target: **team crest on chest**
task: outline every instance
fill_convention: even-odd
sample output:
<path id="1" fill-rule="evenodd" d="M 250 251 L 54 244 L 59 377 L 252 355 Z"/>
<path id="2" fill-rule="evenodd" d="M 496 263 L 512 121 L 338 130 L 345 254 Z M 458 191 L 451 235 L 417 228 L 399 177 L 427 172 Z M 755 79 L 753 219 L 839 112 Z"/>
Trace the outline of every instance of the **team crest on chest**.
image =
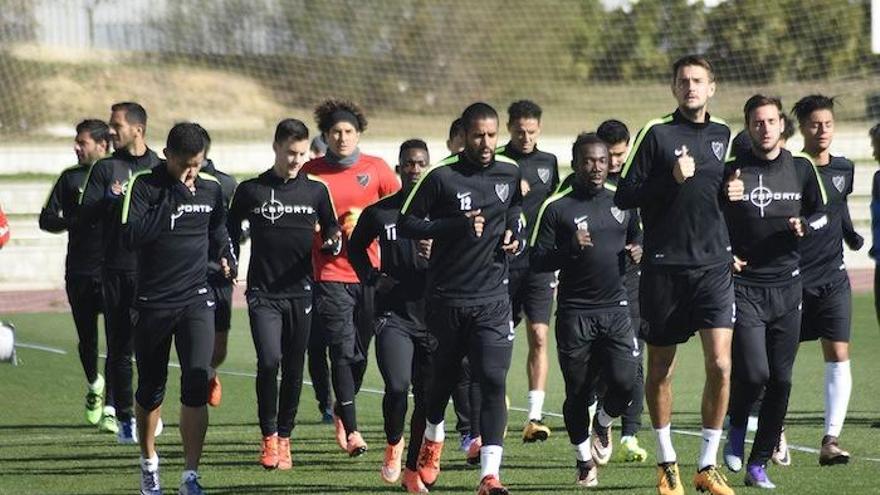
<path id="1" fill-rule="evenodd" d="M 713 141 L 711 144 L 712 151 L 718 160 L 723 160 L 724 156 L 725 148 L 725 143 L 717 141 Z"/>
<path id="2" fill-rule="evenodd" d="M 833 176 L 832 183 L 839 193 L 843 193 L 846 185 L 846 180 L 844 176 Z"/>
<path id="3" fill-rule="evenodd" d="M 624 222 L 625 216 L 625 212 L 621 210 L 615 206 L 610 207 L 610 211 L 612 215 L 618 223 L 622 224 Z"/>
<path id="4" fill-rule="evenodd" d="M 369 184 L 370 180 L 370 175 L 368 174 L 359 174 L 355 177 L 358 183 L 361 187 L 365 187 Z"/>
<path id="5" fill-rule="evenodd" d="M 543 168 L 543 167 L 537 169 L 538 176 L 541 181 L 546 184 L 550 180 L 551 174 L 551 170 L 548 168 Z"/>
<path id="6" fill-rule="evenodd" d="M 509 196 L 510 190 L 510 185 L 506 183 L 501 184 L 495 184 L 495 190 L 496 194 L 502 202 L 506 202 Z"/>

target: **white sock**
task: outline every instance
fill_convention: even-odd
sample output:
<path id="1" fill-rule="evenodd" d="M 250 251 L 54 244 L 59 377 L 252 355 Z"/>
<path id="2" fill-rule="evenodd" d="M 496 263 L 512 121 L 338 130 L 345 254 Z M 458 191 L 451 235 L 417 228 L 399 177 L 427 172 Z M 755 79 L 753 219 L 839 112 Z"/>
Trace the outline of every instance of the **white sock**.
<path id="1" fill-rule="evenodd" d="M 154 453 L 151 458 L 147 459 L 140 457 L 141 469 L 152 473 L 158 471 L 159 465 L 159 459 L 157 453 Z"/>
<path id="2" fill-rule="evenodd" d="M 576 457 L 578 461 L 585 462 L 591 460 L 592 458 L 590 442 L 590 437 L 588 436 L 586 440 L 585 440 L 579 444 L 573 445 L 574 449 L 576 453 Z"/>
<path id="3" fill-rule="evenodd" d="M 589 431 L 592 431 L 592 421 L 597 411 L 597 402 L 595 402 L 588 406 L 588 419 L 587 417 L 589 427 Z"/>
<path id="4" fill-rule="evenodd" d="M 667 425 L 660 428 L 655 428 L 655 433 L 657 438 L 656 457 L 658 463 L 672 463 L 677 461 L 677 456 L 672 444 L 671 435 L 671 425 Z"/>
<path id="5" fill-rule="evenodd" d="M 503 447 L 498 445 L 486 445 L 481 447 L 480 453 L 481 463 L 481 479 L 488 475 L 492 475 L 499 477 L 500 466 L 502 459 Z"/>
<path id="6" fill-rule="evenodd" d="M 530 390 L 527 395 L 528 409 L 528 420 L 542 420 L 542 412 L 545 396 L 545 392 L 542 390 Z"/>
<path id="7" fill-rule="evenodd" d="M 839 438 L 845 419 L 852 388 L 852 381 L 850 361 L 826 363 L 825 370 L 825 434 Z"/>
<path id="8" fill-rule="evenodd" d="M 445 421 L 441 421 L 441 422 L 437 424 L 433 424 L 427 420 L 426 424 L 424 436 L 426 439 L 435 442 L 443 442 L 445 439 Z"/>
<path id="9" fill-rule="evenodd" d="M 115 416 L 116 412 L 114 406 L 107 406 L 105 405 L 103 410 L 103 414 L 106 415 L 111 416 Z"/>
<path id="10" fill-rule="evenodd" d="M 605 412 L 604 407 L 597 412 L 598 416 L 597 421 L 602 428 L 608 428 L 612 423 L 614 418 L 609 415 Z"/>
<path id="11" fill-rule="evenodd" d="M 702 430 L 702 437 L 703 441 L 701 445 L 698 469 L 701 470 L 708 466 L 712 466 L 717 465 L 717 455 L 723 430 L 719 429 L 711 429 L 703 427 Z"/>
<path id="12" fill-rule="evenodd" d="M 190 480 L 194 478 L 198 479 L 198 475 L 196 471 L 192 470 L 184 470 L 182 473 L 181 479 L 181 483 L 185 483 Z"/>
<path id="13" fill-rule="evenodd" d="M 102 375 L 98 374 L 96 380 L 92 383 L 88 384 L 88 387 L 91 392 L 96 393 L 100 391 L 104 388 L 105 382 Z"/>

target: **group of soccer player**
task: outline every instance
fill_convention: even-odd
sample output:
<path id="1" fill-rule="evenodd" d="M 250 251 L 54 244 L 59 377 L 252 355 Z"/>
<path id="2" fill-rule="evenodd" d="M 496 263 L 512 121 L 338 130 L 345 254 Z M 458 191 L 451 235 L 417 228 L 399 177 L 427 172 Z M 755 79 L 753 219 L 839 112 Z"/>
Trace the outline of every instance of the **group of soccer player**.
<path id="1" fill-rule="evenodd" d="M 180 425 L 185 461 L 179 494 L 203 494 L 197 471 L 208 423 L 207 404 L 220 405 L 220 386 L 216 369 L 224 360 L 241 242 L 251 239 L 246 298 L 256 357 L 257 416 L 262 437 L 259 462 L 265 469 L 293 469 L 291 442 L 308 354 L 312 373 L 320 373 L 328 349 L 333 401 L 319 391 L 319 407 L 334 423 L 338 447 L 354 458 L 369 449 L 359 430 L 356 405 L 373 336 L 377 363 L 386 386 L 382 405 L 386 446 L 379 476 L 411 493 L 425 493 L 439 482 L 447 403 L 453 397 L 466 459 L 480 466 L 478 495 L 506 494 L 500 475 L 509 401 L 505 390 L 517 325 L 525 314 L 528 348 L 528 417 L 521 434 L 524 442 L 545 441 L 552 433 L 543 420 L 551 308 L 556 300 L 555 340 L 565 388 L 564 423 L 575 457 L 575 482 L 584 487 L 598 486 L 597 470 L 613 458 L 612 424 L 621 418 L 620 458 L 641 463 L 649 457 L 637 440 L 645 397 L 657 442 L 657 490 L 662 495 L 684 494 L 671 437 L 672 381 L 677 346 L 700 334 L 706 375 L 702 404 L 702 441 L 693 487 L 717 495 L 734 494 L 716 462 L 726 417 L 730 418 L 723 460 L 732 472 L 745 471 L 745 485 L 771 489 L 767 465 L 791 463 L 783 431 L 798 343 L 820 338 L 825 358 L 825 432 L 818 461 L 824 465 L 846 463 L 850 456 L 838 444 L 852 386 L 848 353 L 852 303 L 841 243 L 858 250 L 864 241 L 853 229 L 846 202 L 853 185 L 853 163 L 829 153 L 834 129 L 833 99 L 816 94 L 802 98 L 793 108 L 804 143 L 803 154 L 783 148 L 794 127 L 777 98 L 755 94 L 744 105 L 745 132 L 733 141 L 729 127 L 706 111 L 716 88 L 711 64 L 702 56 L 686 56 L 671 67 L 675 112 L 649 123 L 633 138 L 620 120 L 603 121 L 595 133 L 578 134 L 572 146 L 572 174 L 561 183 L 556 156 L 537 149 L 543 110 L 531 100 L 516 101 L 507 110 L 508 143 L 499 147 L 501 117 L 485 102 L 469 105 L 451 127 L 447 145 L 451 155 L 432 166 L 427 144 L 418 138 L 402 142 L 395 168 L 358 147 L 368 119 L 353 102 L 331 99 L 316 107 L 317 137 L 297 118 L 279 121 L 273 138 L 274 164 L 263 173 L 238 185 L 209 161 L 209 133 L 196 123 L 177 123 L 168 134 L 163 160 L 145 145 L 147 111 L 132 101 L 113 105 L 109 124 L 89 119 L 77 126 L 76 149 L 79 164 L 62 172 L 39 218 L 43 230 L 69 233 L 66 286 L 79 338 L 79 352 L 87 382 L 87 421 L 116 434 L 120 442 L 140 444 L 141 494 L 161 494 L 156 445 L 172 338 L 181 366 Z M 104 376 L 98 372 L 97 313 L 104 313 L 108 345 Z M 757 429 L 751 453 L 745 458 L 746 424 L 757 410 Z M 132 393 L 132 353 L 137 357 L 137 392 Z M 409 390 L 415 397 L 405 444 Z"/>

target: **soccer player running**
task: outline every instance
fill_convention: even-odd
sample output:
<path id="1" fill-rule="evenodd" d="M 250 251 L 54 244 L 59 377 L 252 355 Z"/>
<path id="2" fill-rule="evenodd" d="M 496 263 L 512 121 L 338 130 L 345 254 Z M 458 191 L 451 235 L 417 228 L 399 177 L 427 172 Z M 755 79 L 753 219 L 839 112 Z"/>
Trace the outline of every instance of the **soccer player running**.
<path id="1" fill-rule="evenodd" d="M 361 215 L 350 240 L 349 257 L 363 284 L 376 288 L 376 348 L 377 362 L 385 384 L 383 403 L 384 428 L 387 442 L 381 474 L 383 481 L 394 484 L 400 478 L 404 430 L 408 391 L 412 382 L 415 400 L 410 422 L 410 432 L 403 486 L 409 493 L 426 493 L 427 489 L 417 474 L 417 460 L 425 426 L 425 400 L 432 364 L 431 357 L 436 345 L 436 338 L 428 332 L 425 322 L 425 279 L 430 251 L 431 240 L 416 241 L 399 236 L 396 225 L 400 210 L 410 192 L 430 163 L 427 145 L 420 139 L 410 139 L 401 144 L 397 169 L 402 181 L 402 190 L 367 207 Z M 369 262 L 368 247 L 378 237 L 381 265 L 377 269 Z"/>
<path id="2" fill-rule="evenodd" d="M 520 186 L 522 176 L 514 161 L 495 153 L 499 126 L 497 111 L 485 103 L 473 103 L 461 114 L 466 138 L 464 151 L 442 161 L 428 172 L 413 189 L 403 206 L 397 226 L 401 235 L 416 239 L 434 239 L 427 276 L 428 328 L 438 341 L 433 374 L 435 381 L 428 395 L 426 428 L 418 464 L 419 475 L 426 486 L 432 486 L 437 480 L 445 434 L 444 414 L 447 403 L 459 377 L 448 371 L 458 367 L 464 355 L 468 356 L 474 378 L 481 386 L 481 411 L 478 419 L 482 438 L 479 495 L 500 495 L 508 493 L 499 479 L 507 412 L 505 401 L 506 377 L 512 355 L 514 329 L 506 283 L 508 276 L 508 257 L 521 251 L 522 212 Z"/>
<path id="3" fill-rule="evenodd" d="M 547 440 L 551 430 L 543 422 L 542 412 L 545 395 L 548 368 L 547 351 L 547 337 L 556 279 L 552 272 L 538 272 L 531 270 L 527 250 L 522 255 L 514 257 L 510 262 L 509 291 L 511 299 L 514 326 L 518 326 L 524 312 L 527 322 L 527 339 L 529 348 L 526 368 L 529 388 L 527 397 L 528 417 L 522 433 L 523 441 L 528 443 Z M 519 100 L 509 105 L 507 128 L 510 135 L 509 142 L 497 150 L 497 154 L 503 155 L 516 161 L 523 177 L 520 188 L 523 196 L 523 210 L 526 220 L 524 238 L 528 239 L 542 204 L 555 190 L 559 183 L 558 165 L 555 155 L 537 149 L 537 141 L 540 136 L 542 111 L 540 106 L 530 100 Z"/>
<path id="4" fill-rule="evenodd" d="M 320 229 L 323 251 L 331 253 L 341 250 L 340 233 L 329 192 L 324 183 L 301 172 L 309 151 L 309 133 L 304 123 L 295 119 L 284 119 L 277 125 L 273 143 L 275 159 L 273 167 L 257 177 L 243 182 L 235 192 L 229 212 L 229 229 L 233 245 L 238 245 L 243 220 L 249 220 L 252 246 L 248 277 L 247 297 L 251 329 L 257 356 L 256 390 L 262 441 L 260 462 L 265 469 L 292 469 L 290 440 L 301 394 L 304 362 L 310 334 L 312 314 L 312 243 L 316 228 Z M 281 370 L 280 388 L 277 379 L 279 366 Z"/>
<path id="5" fill-rule="evenodd" d="M 658 493 L 665 495 L 685 493 L 680 481 L 676 454 L 671 441 L 672 377 L 677 345 L 686 342 L 695 332 L 699 333 L 703 349 L 706 378 L 702 403 L 702 439 L 694 486 L 715 495 L 728 495 L 734 493 L 716 466 L 717 456 L 729 394 L 732 329 L 735 309 L 728 233 L 719 202 L 722 187 L 725 154 L 731 136 L 727 125 L 707 114 L 707 106 L 716 89 L 712 67 L 704 57 L 691 55 L 677 60 L 672 67 L 672 92 L 679 106 L 674 113 L 648 123 L 639 133 L 621 174 L 615 198 L 617 206 L 624 209 L 639 208 L 644 226 L 644 251 L 639 295 L 642 317 L 647 321 L 648 369 L 646 384 L 646 400 L 657 437 Z"/>
<path id="6" fill-rule="evenodd" d="M 627 296 L 623 281 L 626 256 L 638 263 L 642 251 L 626 247 L 639 243 L 640 231 L 637 211 L 623 211 L 615 207 L 613 187 L 606 183 L 610 157 L 608 145 L 594 133 L 578 135 L 572 150 L 575 179 L 569 187 L 544 202 L 530 241 L 532 268 L 544 272 L 559 270 L 560 281 L 557 302 L 556 336 L 559 361 L 565 383 L 566 397 L 563 407 L 565 425 L 576 454 L 576 484 L 587 487 L 598 486 L 596 457 L 611 445 L 607 440 L 613 419 L 624 413 L 632 399 L 641 352 L 627 307 Z M 593 419 L 594 439 L 590 439 L 588 409 L 594 385 L 600 374 L 607 389 L 602 406 Z M 605 436 L 604 445 L 596 438 Z"/>
<path id="7" fill-rule="evenodd" d="M 135 297 L 138 267 L 136 255 L 121 242 L 120 219 L 123 197 L 134 174 L 155 167 L 160 161 L 158 155 L 148 147 L 145 141 L 147 113 L 140 104 L 133 102 L 123 102 L 112 105 L 109 124 L 114 152 L 111 156 L 100 160 L 91 167 L 80 200 L 75 222 L 85 225 L 99 221 L 102 234 L 103 254 L 102 288 L 107 339 L 107 367 L 108 379 L 115 405 L 115 418 L 102 418 L 101 422 L 118 419 L 117 440 L 121 443 L 134 443 L 138 440 L 133 414 L 132 367 L 132 306 Z"/>
<path id="8" fill-rule="evenodd" d="M 81 193 L 90 167 L 98 160 L 107 155 L 110 145 L 110 132 L 106 123 L 96 119 L 87 119 L 77 124 L 74 150 L 77 156 L 78 164 L 64 170 L 53 187 L 39 217 L 39 225 L 42 230 L 54 233 L 69 232 L 65 270 L 65 287 L 78 337 L 78 351 L 81 364 L 87 380 L 87 391 L 85 399 L 85 416 L 88 423 L 98 426 L 99 430 L 115 433 L 119 430 L 115 420 L 111 387 L 106 386 L 105 377 L 98 372 L 98 315 L 104 311 L 101 290 L 101 269 L 103 258 L 100 224 L 96 222 L 77 224 L 73 222 Z"/>
<path id="9" fill-rule="evenodd" d="M 208 268 L 208 282 L 215 304 L 215 331 L 214 348 L 211 363 L 211 371 L 208 404 L 213 407 L 218 407 L 222 399 L 222 387 L 216 370 L 225 360 L 227 353 L 228 337 L 231 326 L 231 318 L 233 287 L 233 281 L 226 277 L 222 268 L 218 263 L 209 261 Z M 224 207 L 228 210 L 230 202 L 237 185 L 235 178 L 217 169 L 208 155 L 211 145 L 211 139 L 209 133 L 203 129 L 205 144 L 205 161 L 200 172 L 213 176 L 221 185 L 224 202 Z"/>
<path id="10" fill-rule="evenodd" d="M 794 105 L 793 112 L 798 119 L 800 132 L 804 140 L 804 150 L 816 166 L 827 197 L 828 228 L 804 239 L 800 244 L 803 285 L 803 303 L 801 341 L 820 340 L 825 362 L 824 386 L 825 400 L 825 431 L 818 460 L 821 465 L 846 464 L 849 460 L 850 454 L 840 447 L 838 441 L 845 419 L 852 387 L 849 352 L 852 313 L 850 284 L 843 258 L 842 242 L 855 251 L 861 248 L 864 239 L 854 231 L 848 208 L 847 197 L 853 190 L 854 165 L 849 159 L 829 154 L 834 131 L 834 99 L 821 95 L 810 95 L 801 99 Z"/>
<path id="11" fill-rule="evenodd" d="M 312 253 L 315 283 L 315 308 L 330 351 L 332 381 L 336 400 L 334 410 L 337 444 L 352 457 L 361 455 L 368 449 L 358 429 L 355 397 L 360 388 L 366 368 L 369 345 L 373 335 L 373 288 L 362 285 L 348 258 L 348 242 L 360 214 L 369 205 L 395 192 L 400 188 L 397 178 L 386 162 L 380 158 L 361 153 L 358 147 L 360 136 L 367 126 L 367 120 L 361 108 L 352 102 L 332 99 L 323 102 L 315 109 L 315 117 L 328 148 L 325 156 L 308 162 L 303 166 L 303 172 L 314 175 L 327 183 L 342 231 L 342 250 L 339 256 L 321 250 L 322 238 L 317 234 Z M 374 241 L 369 248 L 370 259 L 374 266 L 378 266 L 378 247 Z"/>
<path id="12" fill-rule="evenodd" d="M 753 405 L 766 386 L 766 393 L 760 408 L 758 425 L 745 476 L 745 485 L 768 489 L 776 488 L 765 471 L 781 433 L 788 405 L 792 382 L 792 372 L 800 336 L 802 294 L 798 242 L 827 228 L 828 220 L 825 214 L 825 195 L 816 170 L 808 158 L 796 157 L 782 147 L 780 138 L 785 124 L 780 99 L 757 94 L 748 99 L 744 107 L 745 124 L 751 140 L 751 150 L 744 151 L 727 163 L 724 210 L 729 229 L 734 258 L 733 267 L 737 312 L 733 342 L 733 369 L 730 404 L 730 427 L 724 451 L 725 464 L 734 472 L 741 471 L 748 418 Z"/>
<path id="13" fill-rule="evenodd" d="M 647 458 L 647 451 L 639 445 L 637 435 L 641 427 L 641 417 L 644 405 L 644 374 L 642 358 L 640 357 L 632 397 L 632 401 L 621 418 L 620 454 L 625 462 L 644 462 Z M 610 158 L 608 172 L 607 184 L 615 188 L 619 180 L 622 169 L 628 154 L 630 142 L 630 134 L 626 125 L 618 120 L 610 119 L 601 123 L 595 132 L 608 146 Z M 627 292 L 628 307 L 640 350 L 643 351 L 645 346 L 643 336 L 645 332 L 646 322 L 640 317 L 639 300 L 639 283 L 641 270 L 640 263 L 635 261 L 636 255 L 630 255 L 625 258 L 624 286 Z M 624 247 L 629 252 L 638 252 L 638 260 L 641 256 L 641 245 L 633 243 Z M 609 458 L 613 448 L 609 448 Z"/>
<path id="14" fill-rule="evenodd" d="M 204 161 L 204 130 L 196 123 L 180 123 L 170 129 L 164 154 L 168 160 L 150 170 L 142 171 L 131 179 L 121 215 L 121 234 L 124 245 L 137 255 L 139 266 L 135 307 L 138 313 L 133 333 L 138 372 L 136 407 L 141 473 L 141 495 L 160 495 L 159 460 L 155 443 L 155 433 L 164 397 L 170 350 L 173 338 L 181 368 L 180 389 L 180 430 L 183 447 L 184 467 L 179 491 L 180 495 L 199 495 L 203 493 L 197 472 L 208 422 L 207 400 L 209 376 L 214 336 L 214 303 L 207 281 L 208 260 L 218 261 L 227 277 L 234 277 L 235 260 L 231 253 L 226 226 L 226 212 L 220 183 L 210 175 L 198 173 Z"/>

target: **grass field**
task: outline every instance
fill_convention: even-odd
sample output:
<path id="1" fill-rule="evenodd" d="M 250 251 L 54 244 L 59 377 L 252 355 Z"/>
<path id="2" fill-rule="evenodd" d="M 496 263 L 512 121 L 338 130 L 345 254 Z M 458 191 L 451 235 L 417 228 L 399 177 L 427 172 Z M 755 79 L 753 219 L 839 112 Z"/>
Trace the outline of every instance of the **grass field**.
<path id="1" fill-rule="evenodd" d="M 63 349 L 64 355 L 30 348 L 19 348 L 20 366 L 0 365 L 0 494 L 109 494 L 136 493 L 138 489 L 137 448 L 117 445 L 113 436 L 98 433 L 82 419 L 84 382 L 76 353 L 75 335 L 69 313 L 14 314 L 19 342 Z M 361 429 L 372 450 L 354 461 L 336 448 L 330 426 L 320 424 L 311 388 L 304 388 L 297 427 L 293 439 L 294 470 L 283 472 L 265 472 L 257 463 L 259 440 L 253 377 L 255 358 L 244 310 L 235 310 L 229 357 L 223 369 L 224 402 L 212 415 L 201 471 L 206 491 L 211 494 L 350 493 L 366 494 L 395 493 L 399 488 L 382 484 L 378 474 L 384 446 L 381 422 L 381 381 L 373 360 L 358 403 Z M 792 467 L 770 469 L 780 494 L 880 494 L 880 429 L 871 427 L 880 417 L 880 341 L 870 296 L 856 295 L 852 354 L 855 389 L 841 443 L 854 454 L 850 466 L 819 468 L 816 453 L 795 450 Z M 521 444 L 518 431 L 525 418 L 525 339 L 520 330 L 507 386 L 513 407 L 502 477 L 513 493 L 553 494 L 582 493 L 573 484 L 573 457 L 560 416 L 563 384 L 552 352 L 551 371 L 546 407 L 553 434 L 545 444 Z M 803 346 L 797 363 L 787 431 L 789 441 L 796 446 L 815 449 L 822 435 L 823 398 L 822 387 L 823 367 L 817 343 Z M 703 374 L 696 340 L 681 348 L 675 388 L 675 429 L 682 431 L 674 437 L 687 487 L 694 470 L 699 439 L 689 434 L 700 430 L 698 411 Z M 591 491 L 625 494 L 654 494 L 653 433 L 644 430 L 639 437 L 650 453 L 649 461 L 636 466 L 616 462 L 600 471 L 600 487 Z M 179 372 L 171 370 L 164 416 L 168 429 L 159 439 L 163 483 L 167 493 L 176 493 L 183 455 L 176 427 Z M 462 455 L 450 447 L 444 455 L 444 469 L 433 493 L 473 493 L 478 474 L 464 465 Z M 730 475 L 731 483 L 742 493 L 756 490 L 743 488 L 742 475 Z"/>

